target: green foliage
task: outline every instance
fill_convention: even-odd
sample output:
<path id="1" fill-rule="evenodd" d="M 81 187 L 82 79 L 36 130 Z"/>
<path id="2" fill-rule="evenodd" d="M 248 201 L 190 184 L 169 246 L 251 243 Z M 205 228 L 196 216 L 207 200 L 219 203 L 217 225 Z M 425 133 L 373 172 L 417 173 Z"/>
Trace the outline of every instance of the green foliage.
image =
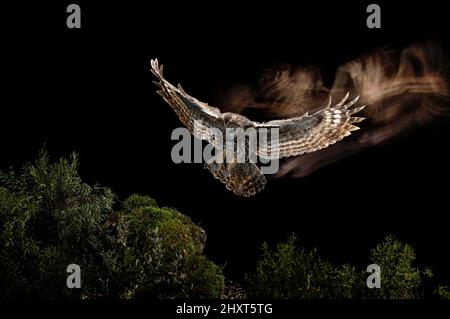
<path id="1" fill-rule="evenodd" d="M 158 205 L 156 201 L 152 198 L 148 196 L 145 196 L 137 194 L 131 194 L 122 204 L 122 211 L 129 214 L 133 212 L 134 209 L 137 209 L 147 207 L 157 207 Z"/>
<path id="2" fill-rule="evenodd" d="M 106 283 L 105 274 L 110 266 L 105 258 L 108 244 L 107 238 L 103 232 L 102 225 L 114 202 L 114 194 L 108 189 L 96 185 L 92 187 L 82 182 L 78 174 L 78 158 L 74 153 L 69 160 L 61 159 L 55 163 L 50 163 L 47 153 L 43 151 L 35 163 L 26 165 L 18 175 L 13 172 L 0 172 L 0 282 L 1 286 L 0 295 L 4 297 L 22 296 L 36 296 L 48 298 L 68 296 L 95 295 L 100 292 Z M 80 265 L 86 274 L 82 292 L 66 288 L 66 266 L 72 263 Z"/>
<path id="3" fill-rule="evenodd" d="M 132 195 L 123 205 L 118 224 L 118 239 L 122 244 L 117 278 L 122 278 L 123 296 L 132 297 L 181 298 L 218 298 L 222 296 L 224 279 L 220 268 L 207 259 L 202 253 L 206 238 L 204 231 L 196 225 L 186 216 L 173 209 L 159 207 L 149 198 L 136 195 Z"/>
<path id="4" fill-rule="evenodd" d="M 321 259 L 315 249 L 308 252 L 303 248 L 299 248 L 296 237 L 292 236 L 287 242 L 278 244 L 276 250 L 271 250 L 267 244 L 263 244 L 261 257 L 257 263 L 255 272 L 247 276 L 248 288 L 247 293 L 250 297 L 263 298 L 277 298 L 336 299 L 343 298 L 347 299 L 356 298 L 386 298 L 401 299 L 422 298 L 423 294 L 421 285 L 424 278 L 433 276 L 430 269 L 421 270 L 413 265 L 415 258 L 415 253 L 412 247 L 389 236 L 380 244 L 370 252 L 370 261 L 380 266 L 381 270 L 381 289 L 369 289 L 366 285 L 366 280 L 369 274 L 362 270 L 358 270 L 353 266 L 346 264 L 336 268 L 328 262 Z M 439 295 L 443 298 L 450 296 L 444 286 L 437 291 Z"/>
<path id="5" fill-rule="evenodd" d="M 442 299 L 450 299 L 450 287 L 448 286 L 446 286 L 440 285 L 436 291 L 434 292 Z"/>
<path id="6" fill-rule="evenodd" d="M 172 208 L 161 207 L 151 197 L 133 194 L 122 203 L 119 211 L 112 211 L 115 196 L 111 190 L 97 185 L 91 186 L 83 183 L 78 173 L 78 158 L 74 153 L 68 160 L 63 158 L 51 163 L 47 154 L 44 150 L 35 163 L 25 165 L 20 172 L 0 172 L 0 298 L 25 297 L 58 298 L 221 298 L 243 298 L 247 297 L 268 298 L 346 299 L 355 298 L 423 298 L 423 280 L 434 275 L 429 268 L 421 269 L 414 265 L 415 252 L 412 247 L 390 236 L 370 251 L 369 262 L 381 266 L 381 289 L 369 289 L 366 285 L 367 272 L 348 264 L 336 266 L 320 258 L 316 249 L 308 251 L 300 247 L 295 236 L 290 237 L 287 242 L 278 244 L 274 251 L 265 243 L 254 273 L 247 276 L 247 290 L 242 289 L 239 284 L 231 283 L 225 288 L 222 270 L 202 253 L 207 238 L 204 230 L 192 222 L 190 218 Z M 82 271 L 82 289 L 68 289 L 66 285 L 66 269 L 69 264 L 78 264 Z M 439 286 L 435 292 L 440 298 L 450 299 L 449 286 Z"/>
<path id="7" fill-rule="evenodd" d="M 262 255 L 260 260 L 258 261 L 255 273 L 247 277 L 249 285 L 248 292 L 249 297 L 266 298 L 304 298 L 308 299 L 321 298 L 350 298 L 357 283 L 357 273 L 354 267 L 347 265 L 335 269 L 330 263 L 321 259 L 318 255 L 316 250 L 307 251 L 303 248 L 297 247 L 297 239 L 294 235 L 289 238 L 287 242 L 278 244 L 276 251 L 272 251 L 265 242 L 262 247 Z"/>
<path id="8" fill-rule="evenodd" d="M 370 251 L 370 258 L 371 262 L 380 266 L 382 279 L 382 284 L 380 289 L 373 289 L 367 293 L 369 297 L 392 299 L 412 299 L 421 297 L 419 289 L 422 282 L 422 275 L 432 275 L 429 270 L 421 271 L 418 267 L 414 267 L 413 263 L 416 257 L 414 249 L 410 245 L 403 243 L 391 236 L 387 236 L 385 240 Z"/>
<path id="9" fill-rule="evenodd" d="M 26 165 L 19 174 L 12 172 L 0 172 L 0 298 L 27 297 L 54 298 L 109 298 L 116 297 L 129 298 L 133 297 L 184 298 L 217 298 L 222 296 L 224 281 L 221 269 L 202 254 L 206 236 L 203 230 L 192 222 L 188 217 L 173 209 L 159 207 L 155 200 L 147 196 L 132 195 L 124 202 L 119 212 L 112 212 L 115 196 L 111 190 L 97 185 L 91 186 L 83 183 L 78 173 L 78 158 L 74 153 L 69 160 L 63 158 L 53 164 L 44 150 L 35 163 Z M 81 289 L 69 289 L 66 285 L 67 274 L 66 269 L 69 264 L 78 264 L 81 269 Z"/>
<path id="10" fill-rule="evenodd" d="M 182 294 L 176 296 L 183 298 L 219 298 L 223 297 L 224 287 L 224 278 L 221 268 L 206 258 L 206 256 L 197 254 L 189 257 L 184 265 L 184 271 L 187 275 L 182 284 Z"/>

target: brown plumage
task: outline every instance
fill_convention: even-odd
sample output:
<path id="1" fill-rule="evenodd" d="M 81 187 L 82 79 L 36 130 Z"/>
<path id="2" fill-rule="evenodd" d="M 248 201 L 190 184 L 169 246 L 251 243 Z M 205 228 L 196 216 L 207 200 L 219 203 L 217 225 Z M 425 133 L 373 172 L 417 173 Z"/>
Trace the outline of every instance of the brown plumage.
<path id="1" fill-rule="evenodd" d="M 258 156 L 266 159 L 277 160 L 284 157 L 298 156 L 303 154 L 317 151 L 335 143 L 347 136 L 353 131 L 359 129 L 355 124 L 363 120 L 364 118 L 351 116 L 364 108 L 364 106 L 349 109 L 357 102 L 358 97 L 345 104 L 349 96 L 349 92 L 336 106 L 331 106 L 331 96 L 327 106 L 312 115 L 307 113 L 302 116 L 288 119 L 270 121 L 263 123 L 256 122 L 236 113 L 222 113 L 218 109 L 189 96 L 180 86 L 176 87 L 163 78 L 163 67 L 158 64 L 158 59 L 151 60 L 152 73 L 157 77 L 158 92 L 173 109 L 183 123 L 195 137 L 207 141 L 217 148 L 223 150 L 223 144 L 216 139 L 212 129 L 217 129 L 225 133 L 226 128 L 238 128 L 247 129 L 251 128 L 256 130 L 276 128 L 279 133 L 279 141 L 260 142 L 257 152 Z M 212 172 L 213 176 L 226 185 L 227 189 L 233 191 L 236 195 L 251 196 L 265 188 L 266 179 L 257 165 L 246 157 L 246 163 L 235 162 L 237 160 L 207 163 L 205 166 Z"/>

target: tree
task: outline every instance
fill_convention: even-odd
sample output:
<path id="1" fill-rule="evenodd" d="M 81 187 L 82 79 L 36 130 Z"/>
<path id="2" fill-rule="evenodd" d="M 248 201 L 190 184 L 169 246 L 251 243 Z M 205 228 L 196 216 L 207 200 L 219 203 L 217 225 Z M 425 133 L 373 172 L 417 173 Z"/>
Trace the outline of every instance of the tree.
<path id="1" fill-rule="evenodd" d="M 433 275 L 430 269 L 416 267 L 414 248 L 390 236 L 370 251 L 368 262 L 381 266 L 381 289 L 368 289 L 366 285 L 367 272 L 349 264 L 336 266 L 320 257 L 316 249 L 308 250 L 299 246 L 297 238 L 293 236 L 273 249 L 264 244 L 254 273 L 248 275 L 245 290 L 238 283 L 231 283 L 225 290 L 222 269 L 203 254 L 206 238 L 206 233 L 187 216 L 172 208 L 162 207 L 151 197 L 134 194 L 121 203 L 118 210 L 113 210 L 115 195 L 109 188 L 83 183 L 78 173 L 79 161 L 75 153 L 68 160 L 62 158 L 52 164 L 46 151 L 42 151 L 35 163 L 25 165 L 19 173 L 12 171 L 0 172 L 0 298 L 28 297 L 59 298 L 213 298 L 229 297 L 333 299 L 346 298 L 424 298 L 423 286 L 425 279 Z M 66 285 L 68 264 L 80 265 L 82 278 L 81 289 L 69 289 Z M 439 286 L 434 292 L 442 298 L 450 298 L 449 286 Z"/>
<path id="2" fill-rule="evenodd" d="M 0 172 L 0 298 L 29 297 L 52 298 L 129 298 L 133 297 L 182 298 L 220 298 L 223 292 L 224 278 L 221 269 L 202 254 L 206 239 L 205 232 L 187 217 L 173 208 L 159 207 L 155 200 L 147 196 L 133 195 L 123 202 L 119 211 L 113 211 L 115 195 L 109 188 L 84 184 L 78 173 L 78 157 L 75 153 L 67 160 L 63 158 L 54 163 L 50 162 L 47 152 L 42 151 L 35 163 L 25 165 L 17 175 L 14 171 Z M 81 270 L 81 289 L 69 289 L 65 283 L 68 275 L 66 271 L 68 264 L 78 264 Z"/>
<path id="3" fill-rule="evenodd" d="M 426 268 L 422 270 L 414 266 L 415 254 L 413 247 L 396 239 L 394 236 L 387 236 L 383 242 L 379 244 L 375 248 L 370 251 L 370 258 L 371 262 L 380 266 L 382 273 L 382 283 L 380 289 L 372 289 L 366 291 L 366 297 L 373 298 L 396 299 L 414 299 L 423 297 L 423 289 L 421 285 L 424 279 L 433 275 L 430 269 Z"/>
<path id="4" fill-rule="evenodd" d="M 46 298 L 92 296 L 101 294 L 108 282 L 106 275 L 111 266 L 107 261 L 108 239 L 102 226 L 113 205 L 115 196 L 111 190 L 97 185 L 90 186 L 82 182 L 78 174 L 78 157 L 74 154 L 67 160 L 62 158 L 54 163 L 50 163 L 47 152 L 42 150 L 36 163 L 25 165 L 19 174 L 12 172 L 0 172 L 0 287 L 0 296 L 6 297 L 23 296 L 37 296 Z M 83 289 L 68 289 L 66 285 L 66 269 L 69 264 L 78 264 L 83 272 Z"/>
<path id="5" fill-rule="evenodd" d="M 323 260 L 319 257 L 316 248 L 309 251 L 298 247 L 298 241 L 296 236 L 292 235 L 285 243 L 279 243 L 275 251 L 271 250 L 266 243 L 263 244 L 261 258 L 257 263 L 256 272 L 247 276 L 248 288 L 248 293 L 249 297 L 263 298 L 294 298 L 305 299 L 328 298 L 351 298 L 358 283 L 358 274 L 353 266 L 347 265 L 338 268 L 334 268 L 329 262 Z"/>
<path id="6" fill-rule="evenodd" d="M 159 207 L 154 200 L 146 196 L 131 195 L 123 204 L 118 217 L 118 240 L 121 244 L 116 278 L 121 278 L 121 285 L 123 289 L 123 296 L 128 297 L 179 298 L 220 298 L 223 293 L 224 279 L 221 269 L 202 254 L 206 239 L 205 231 L 197 226 L 186 216 L 174 209 L 165 207 Z"/>
<path id="7" fill-rule="evenodd" d="M 338 299 L 342 298 L 349 299 L 374 298 L 397 299 L 404 299 L 423 298 L 423 283 L 424 279 L 433 275 L 429 268 L 422 269 L 414 266 L 415 254 L 414 250 L 410 245 L 403 243 L 391 236 L 387 236 L 383 242 L 370 251 L 370 263 L 375 263 L 381 267 L 381 289 L 369 289 L 366 285 L 366 279 L 368 275 L 365 270 L 359 270 L 354 266 L 346 264 L 337 267 L 320 258 L 316 249 L 308 251 L 298 246 L 298 242 L 296 236 L 292 236 L 284 243 L 277 244 L 276 250 L 270 249 L 267 244 L 263 244 L 261 257 L 257 262 L 255 273 L 247 275 L 247 293 L 249 297 L 262 298 L 277 298 Z M 443 298 L 448 297 L 448 289 L 441 285 L 436 292 Z"/>

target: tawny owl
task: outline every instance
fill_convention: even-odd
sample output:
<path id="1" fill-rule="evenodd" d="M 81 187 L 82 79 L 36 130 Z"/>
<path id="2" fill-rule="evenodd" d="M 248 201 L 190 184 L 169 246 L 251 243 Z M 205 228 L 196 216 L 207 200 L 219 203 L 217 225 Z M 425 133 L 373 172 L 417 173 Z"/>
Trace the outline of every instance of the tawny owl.
<path id="1" fill-rule="evenodd" d="M 186 93 L 180 86 L 176 87 L 163 78 L 163 67 L 158 64 L 158 59 L 151 60 L 151 72 L 159 79 L 156 83 L 159 87 L 158 93 L 173 109 L 181 121 L 195 137 L 210 143 L 215 147 L 226 150 L 226 145 L 216 139 L 212 129 L 224 132 L 229 128 L 238 128 L 259 130 L 276 128 L 278 132 L 276 142 L 265 141 L 255 152 L 258 157 L 275 160 L 285 157 L 297 156 L 307 153 L 314 152 L 327 147 L 350 135 L 352 131 L 360 129 L 353 124 L 362 121 L 364 117 L 353 117 L 352 115 L 362 110 L 365 106 L 349 109 L 357 102 L 358 97 L 345 104 L 348 98 L 349 92 L 336 106 L 331 106 L 331 96 L 327 106 L 312 115 L 306 114 L 288 119 L 270 121 L 262 123 L 252 121 L 244 116 L 234 113 L 221 113 L 219 109 L 197 100 Z M 205 167 L 211 171 L 213 176 L 225 184 L 227 189 L 231 190 L 234 194 L 247 197 L 252 196 L 264 189 L 267 180 L 255 161 L 250 161 L 247 155 L 244 162 L 219 160 L 206 163 Z M 245 139 L 245 148 L 249 148 Z"/>

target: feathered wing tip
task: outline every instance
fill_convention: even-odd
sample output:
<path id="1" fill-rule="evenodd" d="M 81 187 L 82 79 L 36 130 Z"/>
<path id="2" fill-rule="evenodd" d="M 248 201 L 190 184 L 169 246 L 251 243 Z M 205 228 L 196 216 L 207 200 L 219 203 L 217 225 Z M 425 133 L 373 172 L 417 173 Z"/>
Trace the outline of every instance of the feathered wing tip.
<path id="1" fill-rule="evenodd" d="M 365 105 L 357 107 L 351 109 L 350 107 L 354 105 L 358 100 L 360 96 L 356 96 L 354 99 L 347 103 L 346 102 L 349 96 L 349 91 L 340 102 L 331 108 L 332 118 L 339 119 L 345 119 L 345 122 L 349 124 L 348 131 L 354 131 L 360 129 L 358 126 L 351 124 L 362 122 L 366 117 L 358 117 L 350 116 L 357 113 L 364 109 L 367 106 Z M 324 109 L 325 112 L 330 112 L 329 102 L 328 105 Z"/>
<path id="2" fill-rule="evenodd" d="M 349 96 L 349 92 L 347 92 L 345 96 L 342 99 L 336 106 L 335 104 L 335 108 L 337 108 L 343 106 L 343 105 L 348 98 Z"/>
<path id="3" fill-rule="evenodd" d="M 329 99 L 327 105 L 326 104 L 325 109 L 327 109 L 331 107 L 332 99 L 331 95 L 329 95 Z"/>
<path id="4" fill-rule="evenodd" d="M 167 82 L 163 77 L 163 65 L 160 65 L 158 60 L 156 57 L 155 59 L 151 59 L 150 63 L 151 65 L 151 72 L 158 78 L 159 82 L 157 81 L 153 81 L 158 87 L 162 88 L 163 85 L 167 86 Z M 175 92 L 177 88 L 182 94 L 186 94 L 186 93 L 182 87 L 181 84 L 178 84 L 175 90 Z M 157 91 L 157 93 L 161 95 L 161 91 Z"/>
<path id="5" fill-rule="evenodd" d="M 163 76 L 163 65 L 159 65 L 158 59 L 156 57 L 155 59 L 151 59 L 150 64 L 151 62 L 151 72 L 156 76 L 159 78 L 162 78 Z"/>
<path id="6" fill-rule="evenodd" d="M 177 87 L 180 92 L 185 94 L 186 93 L 182 87 L 180 83 L 178 83 Z"/>
<path id="7" fill-rule="evenodd" d="M 365 119 L 364 117 L 356 117 L 352 115 L 362 110 L 366 106 L 361 106 L 354 108 L 350 108 L 358 101 L 359 96 L 348 102 L 349 92 L 338 103 L 331 107 L 331 97 L 326 106 L 311 116 L 306 115 L 310 119 L 305 119 L 305 115 L 298 118 L 276 121 L 276 125 L 282 128 L 278 141 L 272 145 L 267 145 L 259 149 L 258 153 L 261 157 L 275 159 L 300 155 L 317 151 L 325 148 L 336 143 L 351 134 L 351 132 L 360 129 L 356 124 Z M 297 126 L 303 130 L 296 130 Z M 311 121 L 311 117 L 316 120 Z M 270 121 L 267 125 L 272 125 Z"/>
<path id="8" fill-rule="evenodd" d="M 163 93 L 164 88 L 163 69 L 163 65 L 160 66 L 157 58 L 154 59 L 151 59 L 150 63 L 151 65 L 151 71 L 153 75 L 155 75 L 158 80 L 159 81 L 151 81 L 158 86 L 159 90 L 156 91 L 156 93 L 163 97 L 170 105 Z"/>

